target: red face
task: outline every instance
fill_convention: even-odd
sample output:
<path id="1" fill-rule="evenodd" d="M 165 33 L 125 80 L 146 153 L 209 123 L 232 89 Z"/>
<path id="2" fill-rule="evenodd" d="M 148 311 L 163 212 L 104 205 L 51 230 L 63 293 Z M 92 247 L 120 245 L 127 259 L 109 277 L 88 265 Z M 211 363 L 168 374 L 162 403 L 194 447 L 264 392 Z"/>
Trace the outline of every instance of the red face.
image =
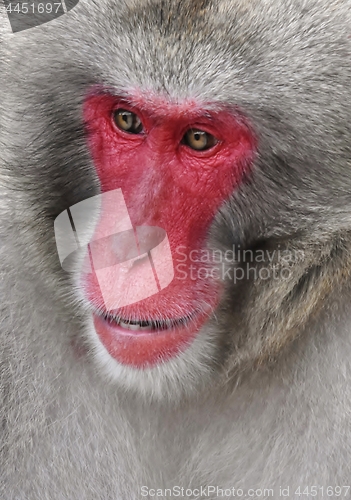
<path id="1" fill-rule="evenodd" d="M 100 93 L 87 96 L 84 115 L 89 135 L 89 146 L 103 193 L 118 189 L 122 191 L 132 227 L 156 226 L 166 233 L 173 262 L 174 278 L 167 287 L 158 286 L 158 293 L 128 305 L 106 304 L 95 270 L 82 276 L 83 287 L 95 310 L 94 325 L 99 338 L 111 356 L 121 363 L 139 368 L 149 366 L 174 356 L 189 346 L 218 303 L 221 291 L 219 280 L 214 278 L 209 261 L 205 264 L 194 258 L 204 248 L 207 232 L 217 210 L 239 184 L 252 161 L 255 144 L 253 135 L 241 117 L 227 110 L 215 110 L 190 100 L 172 104 L 162 97 L 133 93 L 127 99 Z M 95 234 L 104 234 L 112 211 L 103 207 Z M 147 280 L 148 266 L 138 266 L 138 277 Z M 111 285 L 119 278 L 111 267 L 109 278 Z M 111 242 L 107 252 L 114 252 Z"/>

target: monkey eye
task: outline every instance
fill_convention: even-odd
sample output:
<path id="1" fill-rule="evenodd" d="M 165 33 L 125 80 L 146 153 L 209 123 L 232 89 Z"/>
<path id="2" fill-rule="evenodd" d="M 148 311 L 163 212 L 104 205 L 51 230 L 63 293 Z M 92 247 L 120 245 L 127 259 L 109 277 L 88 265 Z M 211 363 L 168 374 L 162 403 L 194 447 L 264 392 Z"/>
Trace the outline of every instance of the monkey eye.
<path id="1" fill-rule="evenodd" d="M 193 150 L 200 151 L 208 150 L 216 145 L 218 141 L 214 136 L 202 130 L 198 129 L 189 129 L 185 134 L 182 142 Z"/>
<path id="2" fill-rule="evenodd" d="M 143 129 L 143 125 L 138 115 L 130 111 L 123 109 L 116 109 L 113 114 L 113 119 L 115 124 L 120 130 L 134 134 L 139 134 Z"/>

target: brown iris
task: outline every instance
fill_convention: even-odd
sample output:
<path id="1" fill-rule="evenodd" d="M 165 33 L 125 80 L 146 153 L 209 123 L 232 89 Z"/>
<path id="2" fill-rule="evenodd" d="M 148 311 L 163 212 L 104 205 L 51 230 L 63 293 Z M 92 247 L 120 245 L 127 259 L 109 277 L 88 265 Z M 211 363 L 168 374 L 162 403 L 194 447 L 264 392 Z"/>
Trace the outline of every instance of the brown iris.
<path id="1" fill-rule="evenodd" d="M 130 111 L 123 109 L 116 109 L 113 114 L 114 123 L 120 130 L 134 134 L 139 134 L 143 129 L 143 125 L 138 115 Z"/>
<path id="2" fill-rule="evenodd" d="M 183 143 L 192 149 L 198 151 L 203 151 L 209 149 L 213 147 L 217 144 L 217 140 L 214 136 L 210 134 L 205 131 L 198 129 L 189 129 L 185 134 L 183 138 Z"/>

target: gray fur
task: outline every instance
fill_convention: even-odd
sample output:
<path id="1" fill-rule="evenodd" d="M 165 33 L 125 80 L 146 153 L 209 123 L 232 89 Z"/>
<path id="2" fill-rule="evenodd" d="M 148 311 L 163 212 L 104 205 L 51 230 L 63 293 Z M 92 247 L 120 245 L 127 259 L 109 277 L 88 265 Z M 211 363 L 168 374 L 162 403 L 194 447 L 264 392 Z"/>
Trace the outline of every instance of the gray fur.
<path id="1" fill-rule="evenodd" d="M 299 486 L 347 486 L 351 481 L 351 300 L 351 4 L 349 0 L 213 0 L 81 1 L 75 9 L 55 22 L 13 35 L 2 10 L 1 17 L 0 75 L 1 292 L 0 415 L 2 434 L 0 445 L 0 498 L 6 500 L 116 499 L 133 500 L 142 498 L 140 486 L 198 488 L 209 484 L 225 488 L 274 488 L 274 499 L 280 498 L 279 487 L 290 488 L 289 499 L 302 498 L 293 492 Z M 227 249 L 239 243 L 242 248 L 299 251 L 304 256 L 289 264 L 289 279 L 227 281 L 225 298 L 199 337 L 192 355 L 136 377 L 132 385 L 110 381 L 97 363 L 85 335 L 87 308 L 77 298 L 70 278 L 59 266 L 53 232 L 53 219 L 69 206 L 98 193 L 98 183 L 87 151 L 81 113 L 83 98 L 89 86 L 102 83 L 121 93 L 135 87 L 163 93 L 170 99 L 195 98 L 234 106 L 247 116 L 259 141 L 253 172 L 219 211 L 209 234 L 209 247 Z M 288 266 L 276 258 L 256 266 Z M 82 346 L 80 354 L 71 345 Z"/>

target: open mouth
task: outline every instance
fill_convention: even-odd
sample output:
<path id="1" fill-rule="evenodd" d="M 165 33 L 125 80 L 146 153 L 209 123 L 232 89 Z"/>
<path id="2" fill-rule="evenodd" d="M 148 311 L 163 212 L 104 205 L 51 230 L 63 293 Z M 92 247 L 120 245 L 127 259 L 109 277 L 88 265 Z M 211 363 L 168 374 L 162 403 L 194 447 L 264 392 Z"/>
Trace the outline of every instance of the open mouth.
<path id="1" fill-rule="evenodd" d="M 149 319 L 123 318 L 117 314 L 99 312 L 93 314 L 93 321 L 96 332 L 101 342 L 112 358 L 124 365 L 140 369 L 154 366 L 175 356 L 186 349 L 192 342 L 208 316 L 197 312 L 191 313 L 187 316 L 173 319 Z"/>
<path id="2" fill-rule="evenodd" d="M 120 316 L 107 313 L 103 313 L 102 318 L 112 326 L 115 326 L 127 330 L 127 332 L 144 333 L 148 332 L 153 333 L 162 332 L 186 327 L 189 322 L 195 317 L 195 313 L 189 315 L 185 317 L 174 319 L 160 319 L 140 320 L 120 318 Z"/>

